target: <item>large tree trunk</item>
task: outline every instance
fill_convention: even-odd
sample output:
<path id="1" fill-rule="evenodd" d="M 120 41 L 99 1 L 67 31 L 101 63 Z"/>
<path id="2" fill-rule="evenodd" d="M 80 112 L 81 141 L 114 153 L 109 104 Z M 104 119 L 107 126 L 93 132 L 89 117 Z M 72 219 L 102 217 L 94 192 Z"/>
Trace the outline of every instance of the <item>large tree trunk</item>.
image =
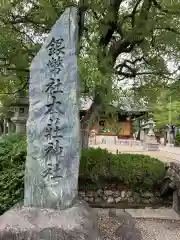
<path id="1" fill-rule="evenodd" d="M 93 123 L 96 121 L 98 115 L 101 108 L 101 99 L 99 95 L 97 94 L 94 98 L 92 103 L 90 107 L 86 113 L 86 114 L 81 121 L 81 144 L 82 148 L 88 148 L 89 138 L 90 132 L 92 128 Z"/>
<path id="2" fill-rule="evenodd" d="M 89 140 L 89 132 L 88 132 L 85 130 L 81 130 L 81 148 L 83 149 L 87 149 L 88 148 Z"/>

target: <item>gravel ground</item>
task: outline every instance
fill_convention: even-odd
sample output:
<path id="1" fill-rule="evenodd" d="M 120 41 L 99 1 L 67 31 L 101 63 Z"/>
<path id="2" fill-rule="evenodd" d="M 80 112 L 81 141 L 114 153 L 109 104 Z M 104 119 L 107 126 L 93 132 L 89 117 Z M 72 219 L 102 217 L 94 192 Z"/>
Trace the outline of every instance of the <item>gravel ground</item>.
<path id="1" fill-rule="evenodd" d="M 142 234 L 142 240 L 180 240 L 180 221 L 153 220 L 139 219 L 137 220 L 136 221 L 136 227 L 140 229 Z M 117 237 L 114 233 L 117 228 L 120 224 L 117 220 L 111 217 L 108 217 L 104 215 L 105 216 L 99 216 L 99 227 L 101 231 L 103 234 L 103 240 L 121 240 L 121 238 Z"/>
<path id="2" fill-rule="evenodd" d="M 140 229 L 143 237 L 143 240 L 180 240 L 180 221 L 176 221 L 154 220 L 136 220 L 136 227 Z"/>
<path id="3" fill-rule="evenodd" d="M 114 218 L 109 217 L 105 216 L 101 216 L 100 218 L 99 216 L 99 228 L 102 234 L 103 234 L 103 238 L 101 239 L 106 240 L 119 240 L 121 239 L 116 236 L 115 235 L 115 231 L 118 227 L 121 224 Z"/>

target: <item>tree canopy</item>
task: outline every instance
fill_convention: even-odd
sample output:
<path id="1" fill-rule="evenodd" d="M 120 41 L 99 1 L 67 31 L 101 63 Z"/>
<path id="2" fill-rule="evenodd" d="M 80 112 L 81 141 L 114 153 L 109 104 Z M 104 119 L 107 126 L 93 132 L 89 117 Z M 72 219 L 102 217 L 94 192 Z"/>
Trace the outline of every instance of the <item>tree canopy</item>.
<path id="1" fill-rule="evenodd" d="M 65 0 L 60 1 L 54 0 L 15 0 L 9 1 L 1 0 L 0 5 L 0 29 L 1 33 L 0 40 L 0 73 L 1 91 L 4 95 L 18 91 L 22 89 L 27 88 L 29 75 L 29 65 L 32 59 L 36 54 L 43 40 L 55 22 L 60 16 L 66 7 L 71 6 L 77 6 L 81 17 L 79 22 L 80 26 L 81 38 L 79 49 L 80 76 L 82 84 L 82 94 L 91 96 L 93 100 L 92 105 L 83 120 L 89 119 L 95 111 L 97 113 L 104 103 L 104 100 L 111 100 L 118 85 L 118 81 L 132 79 L 136 79 L 136 87 L 143 89 L 143 86 L 159 86 L 174 81 L 179 68 L 178 66 L 180 47 L 180 20 L 179 16 L 180 12 L 180 0 L 173 1 L 161 0 L 131 0 L 127 1 L 123 0 L 79 0 L 81 1 Z M 174 66 L 174 70 L 169 70 L 168 65 L 170 61 Z"/>

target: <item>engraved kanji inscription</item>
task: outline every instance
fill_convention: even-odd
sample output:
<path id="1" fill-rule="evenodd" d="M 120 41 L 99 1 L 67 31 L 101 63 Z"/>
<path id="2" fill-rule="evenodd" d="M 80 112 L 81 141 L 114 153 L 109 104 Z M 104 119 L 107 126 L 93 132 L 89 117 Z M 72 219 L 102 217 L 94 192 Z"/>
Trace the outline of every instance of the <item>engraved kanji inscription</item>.
<path id="1" fill-rule="evenodd" d="M 53 37 L 50 42 L 46 47 L 47 50 L 48 48 L 48 52 L 49 56 L 51 56 L 55 54 L 58 55 L 63 54 L 63 56 L 65 52 L 64 51 L 65 48 L 63 44 L 64 40 L 62 38 L 58 39 L 56 39 Z"/>
<path id="2" fill-rule="evenodd" d="M 52 126 L 52 125 L 49 124 L 46 128 L 46 130 L 45 137 L 49 140 L 53 139 L 52 138 L 56 139 L 59 138 L 63 138 L 62 134 L 60 133 L 61 129 L 59 126 L 55 126 L 55 130 Z"/>
<path id="3" fill-rule="evenodd" d="M 60 88 L 62 84 L 60 80 L 61 79 L 58 79 L 50 78 L 50 81 L 46 86 L 45 92 L 49 93 L 48 92 L 52 95 L 53 94 L 59 93 L 63 93 L 63 92 Z"/>
<path id="4" fill-rule="evenodd" d="M 46 114 L 50 114 L 48 113 L 52 114 L 56 113 L 63 114 L 65 113 L 61 110 L 60 106 L 61 108 L 61 102 L 56 100 L 56 96 L 52 96 L 52 102 L 46 105 L 47 109 Z"/>
<path id="5" fill-rule="evenodd" d="M 62 56 L 53 56 L 51 60 L 50 59 L 47 65 L 51 73 L 52 72 L 56 74 L 60 74 L 58 73 L 62 70 L 63 66 L 63 63 L 62 65 L 63 59 L 60 57 Z"/>
<path id="6" fill-rule="evenodd" d="M 47 169 L 44 171 L 43 171 L 42 175 L 45 179 L 48 175 L 51 179 L 62 178 L 61 174 L 60 173 L 60 171 L 61 169 L 58 163 L 53 165 L 52 163 L 48 163 L 47 165 Z"/>
<path id="7" fill-rule="evenodd" d="M 49 157 L 56 156 L 56 157 L 60 155 L 62 153 L 63 149 L 64 148 L 60 146 L 59 140 L 56 140 L 55 147 L 53 143 L 54 142 L 49 142 L 47 147 L 45 149 L 45 157 Z"/>

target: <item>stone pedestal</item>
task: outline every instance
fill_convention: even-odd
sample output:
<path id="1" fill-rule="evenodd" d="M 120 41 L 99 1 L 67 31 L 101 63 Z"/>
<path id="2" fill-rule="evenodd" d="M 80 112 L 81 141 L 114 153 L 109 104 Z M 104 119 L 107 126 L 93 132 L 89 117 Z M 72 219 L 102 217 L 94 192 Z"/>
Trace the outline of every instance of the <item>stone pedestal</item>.
<path id="1" fill-rule="evenodd" d="M 0 217 L 0 239 L 3 240 L 21 240 L 19 239 L 28 240 L 91 240 L 100 240 L 97 221 L 95 212 L 88 205 L 82 201 L 78 201 L 74 206 L 65 210 L 44 209 L 30 208 L 25 207 L 21 208 L 15 208 L 8 211 Z"/>

